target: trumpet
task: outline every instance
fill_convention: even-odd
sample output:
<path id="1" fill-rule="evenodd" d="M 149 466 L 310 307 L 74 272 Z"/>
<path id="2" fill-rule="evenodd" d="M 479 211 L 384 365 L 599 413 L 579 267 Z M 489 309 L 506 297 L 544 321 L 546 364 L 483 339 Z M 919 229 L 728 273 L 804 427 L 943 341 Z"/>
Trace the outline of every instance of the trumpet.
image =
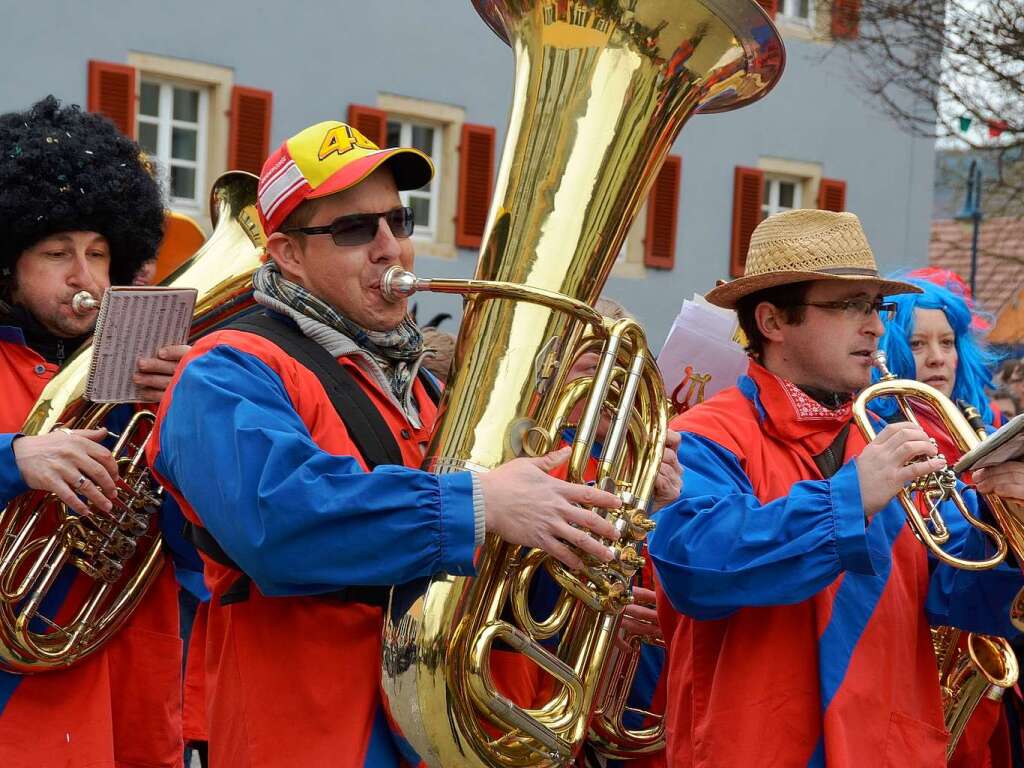
<path id="1" fill-rule="evenodd" d="M 938 559 L 952 566 L 967 570 L 984 570 L 994 568 L 1005 559 L 1011 547 L 1020 562 L 1024 562 L 1024 527 L 1004 500 L 993 494 L 981 494 L 996 522 L 996 526 L 989 525 L 972 514 L 957 486 L 957 478 L 953 470 L 948 467 L 920 478 L 899 492 L 897 496 L 916 535 Z M 964 452 L 974 448 L 983 438 L 969 423 L 955 403 L 934 388 L 915 380 L 899 379 L 887 369 L 885 352 L 876 351 L 873 362 L 882 375 L 880 380 L 863 391 L 853 403 L 853 417 L 859 429 L 869 442 L 877 435 L 867 408 L 870 403 L 880 397 L 894 397 L 905 419 L 920 426 L 911 406 L 911 401 L 916 400 L 928 406 L 939 416 L 955 444 Z M 950 502 L 969 524 L 983 533 L 991 542 L 995 551 L 990 557 L 980 560 L 970 560 L 958 557 L 942 548 L 949 541 L 949 532 L 939 506 L 946 501 Z M 921 513 L 913 496 L 916 492 L 923 501 L 927 516 Z"/>

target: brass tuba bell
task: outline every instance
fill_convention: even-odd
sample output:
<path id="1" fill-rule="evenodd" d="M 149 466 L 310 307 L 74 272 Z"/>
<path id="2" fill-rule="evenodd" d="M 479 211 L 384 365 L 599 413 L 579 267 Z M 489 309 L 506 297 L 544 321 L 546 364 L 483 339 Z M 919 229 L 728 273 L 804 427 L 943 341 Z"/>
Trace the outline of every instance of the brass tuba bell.
<path id="1" fill-rule="evenodd" d="M 516 65 L 510 121 L 475 280 L 428 280 L 397 270 L 382 279 L 382 292 L 398 299 L 421 289 L 463 294 L 466 305 L 451 372 L 423 467 L 434 472 L 486 471 L 518 456 L 540 454 L 558 446 L 577 411 L 568 479 L 582 482 L 603 415 L 609 420 L 597 471 L 597 485 L 622 497 L 623 509 L 606 513 L 622 533 L 612 564 L 587 563 L 583 573 L 573 573 L 540 551 L 522 551 L 489 535 L 478 556 L 476 578 L 460 578 L 441 574 L 417 584 L 395 587 L 385 621 L 382 683 L 392 716 L 417 752 L 431 766 L 518 766 L 567 764 L 582 749 L 612 668 L 610 654 L 651 523 L 646 514 L 666 432 L 667 404 L 662 383 L 641 328 L 634 321 L 603 318 L 591 309 L 608 277 L 625 236 L 681 126 L 692 113 L 733 109 L 763 96 L 779 78 L 785 57 L 780 39 L 764 11 L 751 0 L 473 0 L 484 21 L 513 49 Z M 550 699 L 526 706 L 503 695 L 491 672 L 492 650 L 510 648 L 557 683 Z M 552 614 L 536 617 L 526 595 L 536 577 L 552 580 L 561 591 Z M 566 382 L 571 362 L 585 350 L 597 351 L 600 361 L 594 377 Z M 659 733 L 633 734 L 645 749 L 658 746 Z"/>
<path id="2" fill-rule="evenodd" d="M 156 514 L 162 492 L 144 463 L 144 448 L 155 417 L 151 411 L 138 410 L 118 438 L 112 452 L 119 468 L 117 496 L 109 513 L 93 509 L 84 517 L 67 508 L 55 495 L 34 491 L 16 497 L 0 513 L 0 668 L 10 672 L 31 673 L 65 668 L 96 650 L 124 624 L 162 567 L 164 559 Z M 199 289 L 190 335 L 192 340 L 253 306 L 251 274 L 259 265 L 264 236 L 256 210 L 256 176 L 238 171 L 224 174 L 215 182 L 211 194 L 211 216 L 216 229 L 202 248 L 163 283 Z M 45 387 L 21 431 L 27 435 L 41 435 L 58 428 L 90 429 L 104 426 L 116 403 L 94 404 L 83 398 L 91 359 L 91 346 L 85 345 Z M 45 604 L 65 567 L 73 567 L 94 581 L 90 589 L 77 596 L 76 606 L 60 606 L 63 621 Z"/>

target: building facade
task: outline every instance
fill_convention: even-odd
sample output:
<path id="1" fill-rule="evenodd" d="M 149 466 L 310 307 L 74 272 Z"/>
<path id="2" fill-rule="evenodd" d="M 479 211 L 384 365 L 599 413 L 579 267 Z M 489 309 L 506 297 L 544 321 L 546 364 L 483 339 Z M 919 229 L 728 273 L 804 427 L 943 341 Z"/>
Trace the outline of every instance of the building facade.
<path id="1" fill-rule="evenodd" d="M 115 114 L 159 163 L 173 208 L 202 219 L 212 179 L 230 167 L 257 167 L 262 154 L 308 124 L 352 115 L 377 127 L 381 138 L 419 146 L 433 156 L 439 172 L 429 191 L 410 194 L 419 227 L 417 271 L 426 276 L 470 276 L 476 262 L 472 230 L 478 226 L 480 190 L 489 186 L 488 158 L 500 156 L 511 96 L 512 51 L 481 22 L 470 2 L 425 3 L 415 0 L 278 3 L 232 0 L 122 3 L 116 0 L 5 2 L 5 39 L 0 54 L 5 77 L 0 88 L 0 110 L 22 109 L 46 94 Z M 787 47 L 787 68 L 778 86 L 763 101 L 731 113 L 692 117 L 675 143 L 670 171 L 659 179 L 660 198 L 654 216 L 641 212 L 605 291 L 631 309 L 647 327 L 653 347 L 660 347 L 683 298 L 705 291 L 737 269 L 743 239 L 762 214 L 793 207 L 839 207 L 859 214 L 884 271 L 927 262 L 934 165 L 934 143 L 906 135 L 867 103 L 854 84 L 857 65 L 827 43 L 832 21 L 810 0 L 769 2 Z M 421 318 L 440 312 L 460 313 L 456 297 L 419 296 Z M 568 4 L 551 1 L 555 14 Z M 666 254 L 665 238 L 675 238 Z"/>

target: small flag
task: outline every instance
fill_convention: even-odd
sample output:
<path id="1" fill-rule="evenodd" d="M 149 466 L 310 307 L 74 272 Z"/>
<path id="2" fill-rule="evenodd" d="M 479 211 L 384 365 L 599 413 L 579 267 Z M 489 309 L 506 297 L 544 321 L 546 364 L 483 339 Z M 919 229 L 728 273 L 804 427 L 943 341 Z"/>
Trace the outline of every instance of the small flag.
<path id="1" fill-rule="evenodd" d="M 1004 120 L 992 120 L 987 122 L 988 128 L 988 134 L 989 138 L 998 138 L 1008 127 L 1008 123 Z"/>

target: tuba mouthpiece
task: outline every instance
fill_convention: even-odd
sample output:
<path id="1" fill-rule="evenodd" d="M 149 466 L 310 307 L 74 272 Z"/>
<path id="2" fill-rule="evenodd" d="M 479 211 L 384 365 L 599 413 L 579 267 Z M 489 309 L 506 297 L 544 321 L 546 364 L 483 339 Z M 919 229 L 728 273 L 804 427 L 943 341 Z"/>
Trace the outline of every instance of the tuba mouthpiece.
<path id="1" fill-rule="evenodd" d="M 424 288 L 430 282 L 416 277 L 416 275 L 396 265 L 388 268 L 382 276 L 380 283 L 380 292 L 384 299 L 392 303 L 396 303 Z"/>
<path id="2" fill-rule="evenodd" d="M 74 295 L 71 302 L 73 311 L 79 315 L 84 315 L 99 308 L 102 302 L 87 291 L 80 291 Z"/>

